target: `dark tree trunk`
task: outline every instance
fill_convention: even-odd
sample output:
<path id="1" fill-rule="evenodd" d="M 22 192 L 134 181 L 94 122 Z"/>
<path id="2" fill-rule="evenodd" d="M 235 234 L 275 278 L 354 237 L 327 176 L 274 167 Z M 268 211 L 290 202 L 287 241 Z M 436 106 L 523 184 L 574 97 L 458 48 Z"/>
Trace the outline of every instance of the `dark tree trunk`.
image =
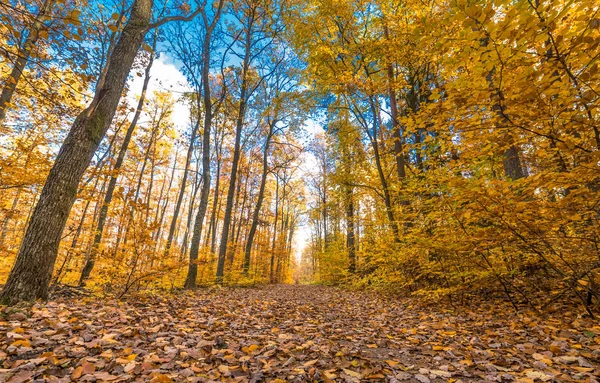
<path id="1" fill-rule="evenodd" d="M 400 242 L 399 228 L 394 216 L 389 188 L 381 162 L 381 159 L 379 151 L 379 145 L 377 139 L 378 119 L 376 115 L 378 112 L 372 97 L 370 99 L 370 103 L 373 115 L 373 133 L 370 138 L 373 149 L 377 170 L 383 190 L 384 194 L 383 194 L 386 211 L 387 216 L 391 226 L 395 242 Z"/>
<path id="2" fill-rule="evenodd" d="M 183 260 L 187 254 L 189 243 L 189 238 L 191 229 L 191 224 L 194 217 L 194 210 L 195 206 L 194 201 L 196 201 L 197 194 L 201 187 L 200 181 L 202 181 L 198 174 L 199 174 L 199 166 L 196 162 L 194 182 L 193 186 L 191 199 L 188 208 L 188 212 L 185 226 L 185 230 L 182 244 L 182 248 L 180 254 L 180 261 L 184 261 Z"/>
<path id="3" fill-rule="evenodd" d="M 110 125 L 117 108 L 126 80 L 136 55 L 143 41 L 151 19 L 153 0 L 136 0 L 133 4 L 130 17 L 108 63 L 106 82 L 97 90 L 91 103 L 76 119 L 58 154 L 55 162 L 49 174 L 29 224 L 14 266 L 0 297 L 0 301 L 6 304 L 13 304 L 22 300 L 47 299 L 49 286 L 63 229 L 76 196 L 78 185 L 93 156 Z"/>
<path id="4" fill-rule="evenodd" d="M 169 203 L 169 197 L 173 182 L 178 158 L 178 153 L 176 153 L 173 164 L 169 181 L 165 195 L 164 202 L 162 208 L 158 209 L 155 220 L 158 224 L 158 229 L 155 234 L 154 239 L 156 241 L 155 248 L 155 252 L 158 250 L 160 239 L 162 232 L 163 225 L 166 209 Z M 161 198 L 158 200 L 162 199 L 162 189 L 161 192 Z"/>
<path id="5" fill-rule="evenodd" d="M 508 177 L 513 180 L 515 180 L 526 177 L 526 174 L 520 160 L 520 156 L 519 149 L 514 145 L 508 148 L 504 154 L 503 162 L 505 174 Z"/>
<path id="6" fill-rule="evenodd" d="M 403 180 L 406 176 L 404 157 L 403 154 L 402 139 L 398 117 L 397 97 L 394 86 L 395 78 L 394 69 L 391 60 L 387 65 L 388 89 L 390 104 L 391 121 L 394 140 L 394 151 L 396 162 L 397 174 L 400 180 Z M 389 33 L 386 25 L 384 28 L 384 34 L 387 40 L 389 38 Z"/>

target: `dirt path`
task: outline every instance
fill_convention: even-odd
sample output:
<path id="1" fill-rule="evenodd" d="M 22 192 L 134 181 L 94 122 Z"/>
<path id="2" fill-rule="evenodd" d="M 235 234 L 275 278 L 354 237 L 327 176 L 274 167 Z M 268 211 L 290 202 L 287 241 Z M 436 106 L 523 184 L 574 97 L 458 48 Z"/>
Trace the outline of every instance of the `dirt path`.
<path id="1" fill-rule="evenodd" d="M 411 301 L 396 301 L 368 293 L 313 286 L 270 286 L 258 289 L 215 289 L 176 296 L 132 299 L 126 302 L 72 299 L 39 304 L 28 310 L 7 314 L 1 323 L 0 356 L 3 363 L 0 381 L 15 382 L 125 381 L 180 382 L 274 382 L 335 381 L 348 382 L 369 381 L 444 382 L 577 381 L 594 382 L 600 355 L 600 327 L 591 320 L 577 319 L 574 313 L 563 313 L 570 323 L 524 315 L 518 316 L 502 305 L 490 305 L 468 313 L 406 307 Z"/>

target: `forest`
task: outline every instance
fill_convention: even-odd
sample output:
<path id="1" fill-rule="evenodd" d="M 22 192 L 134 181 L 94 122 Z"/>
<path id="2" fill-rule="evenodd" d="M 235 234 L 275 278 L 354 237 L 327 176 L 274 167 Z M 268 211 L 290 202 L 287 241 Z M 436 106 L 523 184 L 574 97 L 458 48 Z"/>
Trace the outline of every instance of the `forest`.
<path id="1" fill-rule="evenodd" d="M 600 57 L 600 4 L 587 0 L 0 0 L 0 382 L 141 381 L 164 382 L 362 382 L 537 382 L 600 382 Z"/>

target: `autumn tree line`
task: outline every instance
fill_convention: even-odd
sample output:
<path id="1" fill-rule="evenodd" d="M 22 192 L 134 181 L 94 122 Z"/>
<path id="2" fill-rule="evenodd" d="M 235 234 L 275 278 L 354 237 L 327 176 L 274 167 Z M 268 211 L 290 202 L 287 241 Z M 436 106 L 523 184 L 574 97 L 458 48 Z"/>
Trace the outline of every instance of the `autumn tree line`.
<path id="1" fill-rule="evenodd" d="M 209 1 L 179 2 L 146 0 L 120 1 L 50 0 L 28 1 L 11 0 L 0 4 L 2 23 L 0 126 L 2 131 L 0 165 L 1 210 L 0 245 L 4 286 L 1 298 L 4 303 L 48 297 L 48 285 L 62 283 L 99 288 L 118 295 L 149 286 L 194 288 L 206 283 L 278 283 L 291 278 L 292 242 L 302 209 L 303 189 L 295 176 L 302 147 L 298 133 L 308 109 L 303 89 L 299 86 L 301 66 L 289 43 L 289 29 L 284 22 L 285 5 L 279 1 Z M 164 57 L 176 61 L 186 80 L 182 90 L 152 87 L 153 67 Z M 176 126 L 183 109 L 190 115 L 184 126 Z M 135 78 L 142 90 L 131 88 Z"/>
<path id="2" fill-rule="evenodd" d="M 4 270 L 12 269 L 1 297 L 5 303 L 46 296 L 49 283 L 97 284 L 120 293 L 154 284 L 193 287 L 200 283 L 284 282 L 291 277 L 294 233 L 304 218 L 312 231 L 299 268 L 305 280 L 385 288 L 432 298 L 499 292 L 516 305 L 526 303 L 534 307 L 563 299 L 579 302 L 591 312 L 599 294 L 598 201 L 600 9 L 594 1 L 507 1 L 285 0 L 167 2 L 147 0 L 105 2 L 65 0 L 21 1 L 2 2 L 2 93 L 0 97 L 2 224 L 0 235 Z M 152 65 L 164 55 L 176 60 L 191 90 L 148 92 Z M 303 148 L 299 127 L 310 118 L 325 129 Z M 188 107 L 190 119 L 184 130 L 173 127 L 173 111 L 181 102 Z M 309 174 L 297 175 L 304 148 L 315 162 Z M 131 77 L 143 80 L 142 94 L 130 94 Z"/>
<path id="3" fill-rule="evenodd" d="M 293 39 L 301 58 L 307 62 L 307 74 L 319 98 L 318 108 L 327 132 L 315 141 L 313 148 L 320 170 L 306 182 L 313 196 L 309 215 L 313 236 L 302 263 L 323 282 L 350 281 L 359 285 L 381 286 L 430 297 L 468 297 L 468 293 L 499 292 L 516 304 L 526 303 L 535 307 L 565 298 L 589 307 L 597 301 L 600 265 L 599 236 L 600 63 L 600 9 L 596 2 L 474 0 L 431 1 L 307 1 L 295 10 L 299 19 Z"/>

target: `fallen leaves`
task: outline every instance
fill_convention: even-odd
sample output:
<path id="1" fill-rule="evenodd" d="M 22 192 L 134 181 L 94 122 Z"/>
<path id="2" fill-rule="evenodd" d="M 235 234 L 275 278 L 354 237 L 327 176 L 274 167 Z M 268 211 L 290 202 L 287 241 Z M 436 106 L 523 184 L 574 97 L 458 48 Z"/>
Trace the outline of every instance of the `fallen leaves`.
<path id="1" fill-rule="evenodd" d="M 0 372 L 0 382 L 28 382 L 38 378 L 50 382 L 277 382 L 301 381 L 346 382 L 458 382 L 481 381 L 511 382 L 595 382 L 600 354 L 600 328 L 589 320 L 570 317 L 543 320 L 531 314 L 520 317 L 498 303 L 470 312 L 454 312 L 438 307 L 406 307 L 407 301 L 394 301 L 369 293 L 350 292 L 332 288 L 301 286 L 272 286 L 260 289 L 224 289 L 171 296 L 156 296 L 121 302 L 116 301 L 70 300 L 37 304 L 23 314 L 1 321 L 0 356 L 3 360 Z"/>

